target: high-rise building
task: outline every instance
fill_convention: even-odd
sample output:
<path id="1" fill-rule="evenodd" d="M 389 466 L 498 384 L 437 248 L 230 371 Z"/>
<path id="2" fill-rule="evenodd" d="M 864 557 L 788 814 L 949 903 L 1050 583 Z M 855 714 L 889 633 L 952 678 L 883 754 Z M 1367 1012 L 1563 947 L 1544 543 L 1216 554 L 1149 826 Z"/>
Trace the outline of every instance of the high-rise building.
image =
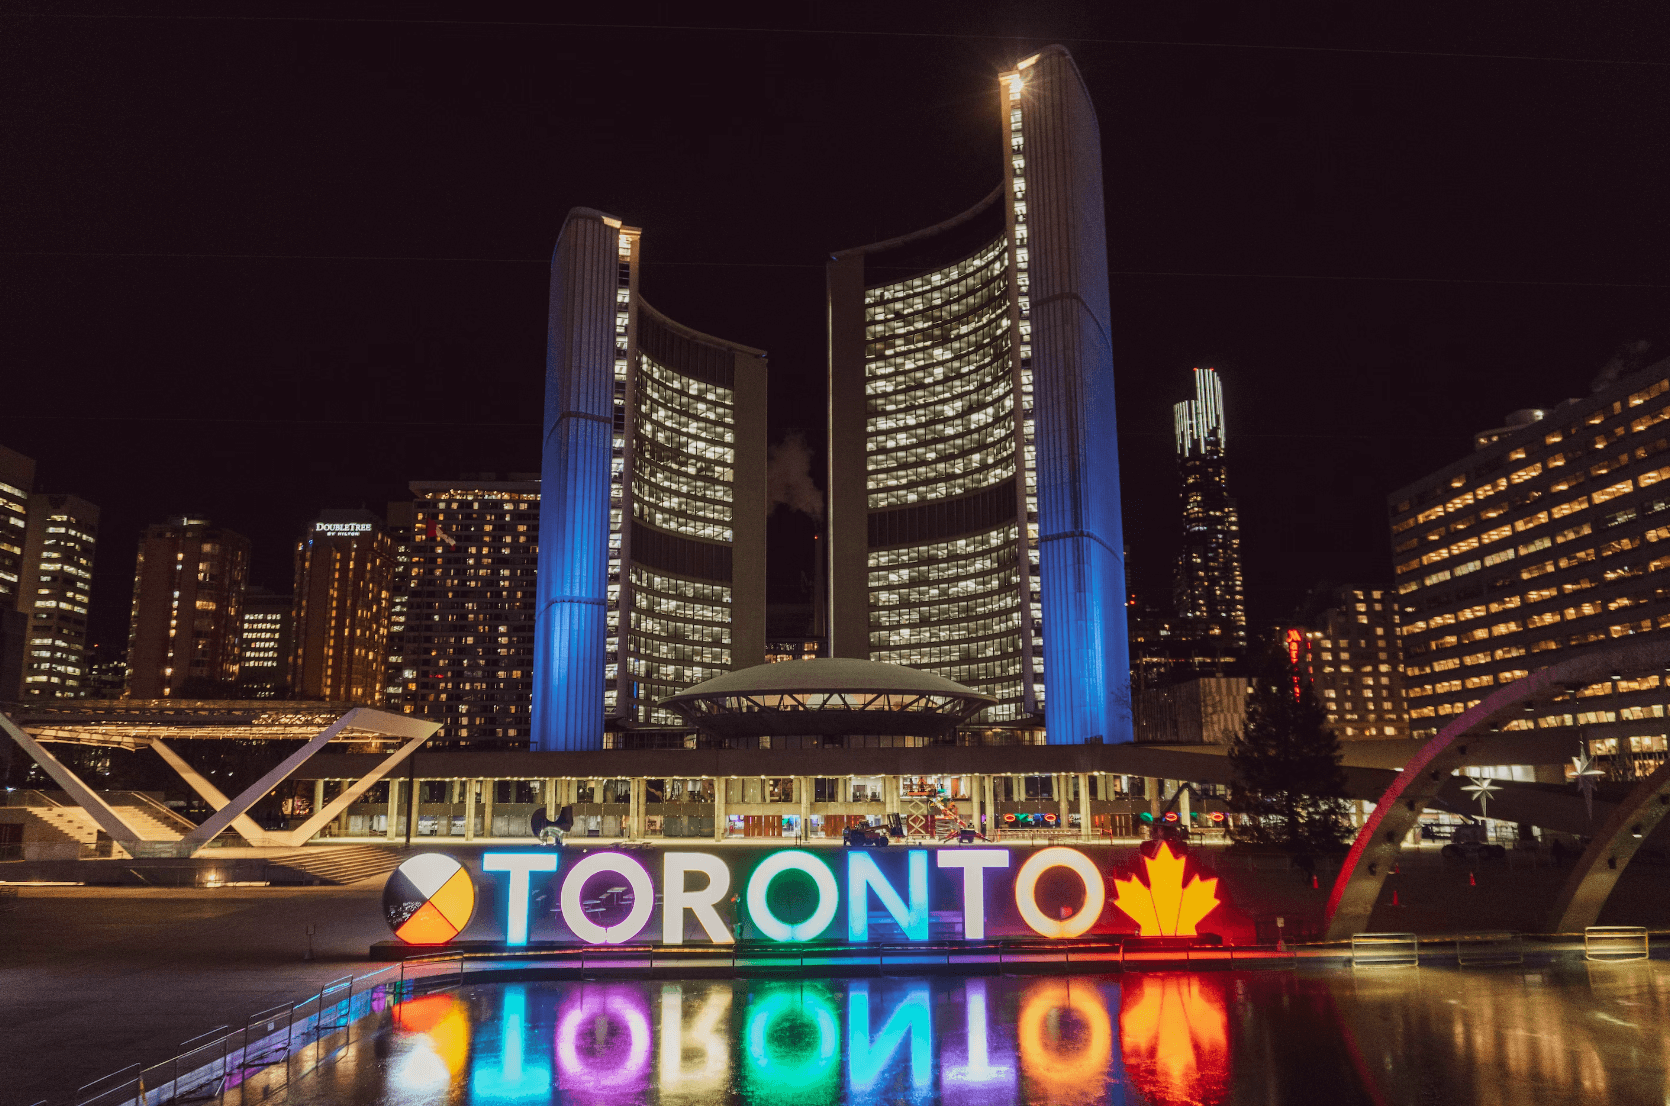
<path id="1" fill-rule="evenodd" d="M 387 530 L 394 543 L 396 565 L 394 575 L 389 620 L 386 669 L 383 701 L 386 706 L 398 707 L 403 700 L 405 677 L 405 637 L 410 592 L 415 518 L 414 504 L 410 501 L 394 501 L 387 505 Z"/>
<path id="2" fill-rule="evenodd" d="M 26 663 L 29 613 L 19 607 L 24 554 L 29 518 L 29 497 L 34 483 L 35 461 L 0 445 L 0 702 L 22 698 L 23 679 Z"/>
<path id="3" fill-rule="evenodd" d="M 533 686 L 535 574 L 539 556 L 540 484 L 536 478 L 512 472 L 507 480 L 473 478 L 412 482 L 414 529 L 409 539 L 411 562 L 399 704 L 402 710 L 443 724 L 431 745 L 527 747 L 530 736 L 530 704 Z"/>
<path id="4" fill-rule="evenodd" d="M 1225 459 L 1225 423 L 1221 381 L 1213 368 L 1195 368 L 1195 398 L 1174 405 L 1174 428 L 1182 490 L 1183 532 L 1175 579 L 1175 609 L 1189 636 L 1224 645 L 1215 652 L 1238 655 L 1246 651 L 1247 635 L 1240 553 L 1240 535 L 1236 503 L 1228 493 Z"/>
<path id="5" fill-rule="evenodd" d="M 1312 592 L 1296 620 L 1282 632 L 1289 663 L 1310 678 L 1317 699 L 1327 713 L 1327 722 L 1341 740 L 1406 738 L 1410 736 L 1396 598 L 1391 589 L 1364 586 L 1324 587 Z"/>
<path id="6" fill-rule="evenodd" d="M 764 353 L 688 329 L 646 304 L 638 290 L 641 232 L 595 210 L 571 210 L 556 244 L 551 273 L 543 467 L 534 698 L 534 747 L 543 750 L 601 749 L 606 728 L 683 724 L 678 715 L 657 708 L 658 701 L 713 676 L 765 662 L 766 364 Z"/>
<path id="7" fill-rule="evenodd" d="M 383 702 L 388 658 L 387 641 L 397 565 L 395 542 L 379 518 L 367 510 L 325 510 L 309 526 L 295 548 L 295 585 L 290 685 L 297 698 L 375 704 Z"/>
<path id="8" fill-rule="evenodd" d="M 951 679 L 997 698 L 981 722 L 1046 733 L 1049 743 L 1124 742 L 1133 739 L 1099 128 L 1079 72 L 1065 49 L 1053 45 L 1002 75 L 997 91 L 999 184 L 982 202 L 935 227 L 835 254 L 828 266 L 830 338 L 829 475 L 829 625 L 832 655 L 908 665 Z"/>
<path id="9" fill-rule="evenodd" d="M 75 495 L 36 494 L 29 499 L 29 520 L 17 608 L 29 614 L 27 657 L 24 665 L 23 694 L 28 698 L 87 698 L 91 686 L 87 636 L 93 564 L 100 509 Z"/>
<path id="10" fill-rule="evenodd" d="M 248 539 L 230 530 L 213 526 L 205 519 L 178 516 L 148 527 L 141 537 L 134 585 L 127 656 L 127 697 L 138 699 L 177 697 L 205 698 L 225 694 L 239 675 L 243 598 L 247 586 L 250 550 Z"/>
<path id="11" fill-rule="evenodd" d="M 239 674 L 240 698 L 282 698 L 288 696 L 292 649 L 293 596 L 274 593 L 264 588 L 251 587 L 246 590 L 242 611 L 241 649 Z"/>
<path id="12" fill-rule="evenodd" d="M 1507 426 L 1477 434 L 1475 452 L 1391 494 L 1389 506 L 1412 737 L 1426 737 L 1497 688 L 1578 651 L 1604 647 L 1632 635 L 1670 628 L 1670 359 L 1616 379 L 1604 375 L 1589 396 L 1546 409 L 1527 409 L 1510 414 Z M 1660 676 L 1645 676 L 1584 686 L 1503 726 L 1507 729 L 1584 726 L 1595 753 L 1665 756 L 1664 690 Z"/>

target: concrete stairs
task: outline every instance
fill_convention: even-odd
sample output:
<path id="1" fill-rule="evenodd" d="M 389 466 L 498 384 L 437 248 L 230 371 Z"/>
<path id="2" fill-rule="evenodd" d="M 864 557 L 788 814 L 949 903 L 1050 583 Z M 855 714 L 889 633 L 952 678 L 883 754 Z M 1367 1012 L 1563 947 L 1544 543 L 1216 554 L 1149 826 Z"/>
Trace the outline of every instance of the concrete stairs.
<path id="1" fill-rule="evenodd" d="M 348 884 L 367 879 L 385 877 L 397 867 L 405 857 L 404 850 L 392 847 L 372 845 L 354 846 L 317 846 L 262 854 L 268 865 L 281 866 L 306 875 L 319 883 Z"/>

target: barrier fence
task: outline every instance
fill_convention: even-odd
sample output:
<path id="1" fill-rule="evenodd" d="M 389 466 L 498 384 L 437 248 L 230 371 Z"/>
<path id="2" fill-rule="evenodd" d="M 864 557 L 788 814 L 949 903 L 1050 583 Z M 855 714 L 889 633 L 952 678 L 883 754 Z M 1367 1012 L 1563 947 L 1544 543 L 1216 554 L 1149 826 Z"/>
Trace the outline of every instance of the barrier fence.
<path id="1" fill-rule="evenodd" d="M 1613 962 L 1648 959 L 1648 930 L 1644 927 L 1626 926 L 1590 926 L 1584 930 L 1584 943 L 1585 959 L 1590 961 Z"/>

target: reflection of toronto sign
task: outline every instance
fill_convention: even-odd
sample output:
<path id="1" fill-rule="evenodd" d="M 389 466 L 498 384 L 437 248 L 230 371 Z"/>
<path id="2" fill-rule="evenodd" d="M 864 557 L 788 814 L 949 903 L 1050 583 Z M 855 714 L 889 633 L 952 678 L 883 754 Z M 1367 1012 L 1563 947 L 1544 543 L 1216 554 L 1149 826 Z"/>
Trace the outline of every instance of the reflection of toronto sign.
<path id="1" fill-rule="evenodd" d="M 1219 904 L 1217 881 L 1192 872 L 1186 856 L 1163 844 L 1150 856 L 1143 854 L 1129 878 L 1110 878 L 1085 851 L 1067 847 L 846 850 L 823 855 L 804 849 L 727 850 L 732 856 L 679 850 L 650 853 L 526 851 L 483 853 L 480 867 L 485 878 L 498 885 L 486 899 L 502 910 L 504 941 L 524 946 L 543 922 L 553 940 L 598 945 L 638 942 L 727 944 L 746 931 L 773 942 L 898 940 L 927 941 L 931 935 L 976 940 L 1004 936 L 1072 938 L 1095 932 L 1127 932 L 1134 921 L 1143 936 L 1191 936 Z M 391 876 L 384 895 L 385 916 L 400 939 L 411 944 L 444 944 L 460 934 L 475 913 L 476 891 L 467 869 L 449 855 L 425 854 L 409 859 Z"/>

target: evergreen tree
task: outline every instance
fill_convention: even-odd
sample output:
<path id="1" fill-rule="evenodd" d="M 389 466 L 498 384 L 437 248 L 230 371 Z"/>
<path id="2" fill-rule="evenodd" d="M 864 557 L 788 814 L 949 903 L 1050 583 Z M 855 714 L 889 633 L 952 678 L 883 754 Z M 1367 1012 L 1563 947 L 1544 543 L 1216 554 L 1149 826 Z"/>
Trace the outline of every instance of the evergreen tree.
<path id="1" fill-rule="evenodd" d="M 1249 697 L 1246 723 L 1228 753 L 1232 768 L 1229 807 L 1247 820 L 1235 819 L 1230 832 L 1237 841 L 1280 848 L 1300 856 L 1338 849 L 1350 835 L 1340 746 L 1306 676 L 1286 663 L 1285 657 L 1270 656 L 1259 668 Z"/>

